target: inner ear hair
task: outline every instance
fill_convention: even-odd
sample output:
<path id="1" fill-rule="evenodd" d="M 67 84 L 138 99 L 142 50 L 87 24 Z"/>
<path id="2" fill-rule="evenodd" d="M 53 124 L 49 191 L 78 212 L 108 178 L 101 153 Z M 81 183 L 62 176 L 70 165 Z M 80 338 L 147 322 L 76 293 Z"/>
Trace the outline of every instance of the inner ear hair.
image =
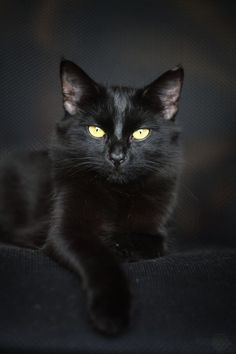
<path id="1" fill-rule="evenodd" d="M 183 82 L 184 74 L 183 68 L 181 66 L 177 66 L 163 74 L 158 80 L 159 84 L 157 88 L 157 93 L 161 103 L 163 109 L 162 112 L 163 117 L 168 120 L 173 120 L 177 114 L 182 87 Z"/>
<path id="2" fill-rule="evenodd" d="M 77 102 L 79 102 L 81 94 L 81 92 L 80 87 L 72 84 L 68 78 L 66 78 L 66 74 L 65 76 L 62 80 L 62 84 L 63 100 L 65 110 L 70 114 L 73 115 L 77 112 Z"/>
<path id="3" fill-rule="evenodd" d="M 181 87 L 178 85 L 179 86 L 174 86 L 167 89 L 164 93 L 162 92 L 158 94 L 162 107 L 162 114 L 164 118 L 165 119 L 169 120 L 174 119 L 174 118 L 177 113 L 179 104 L 180 94 Z"/>

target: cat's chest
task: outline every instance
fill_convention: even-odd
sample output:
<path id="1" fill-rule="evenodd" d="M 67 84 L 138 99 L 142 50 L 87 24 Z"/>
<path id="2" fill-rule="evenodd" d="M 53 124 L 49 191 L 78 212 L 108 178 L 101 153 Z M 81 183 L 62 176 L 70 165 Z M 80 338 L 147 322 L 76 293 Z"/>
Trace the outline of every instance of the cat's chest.
<path id="1" fill-rule="evenodd" d="M 112 221 L 116 228 L 118 232 L 137 233 L 156 233 L 161 222 L 164 209 L 163 210 L 162 204 L 158 197 L 155 193 L 151 195 L 140 190 L 135 193 L 124 195 L 121 194 L 115 201 L 115 205 L 114 212 L 112 215 L 113 220 Z"/>
<path id="2" fill-rule="evenodd" d="M 81 223 L 85 222 L 85 229 L 95 229 L 102 234 L 145 233 L 155 234 L 158 230 L 159 226 L 162 224 L 166 214 L 166 209 L 169 203 L 169 192 L 157 185 L 145 186 L 141 188 L 116 187 L 116 188 L 98 183 L 94 184 L 83 184 L 83 188 L 71 189 L 69 200 L 71 201 L 70 214 L 70 218 L 72 213 L 76 221 Z"/>

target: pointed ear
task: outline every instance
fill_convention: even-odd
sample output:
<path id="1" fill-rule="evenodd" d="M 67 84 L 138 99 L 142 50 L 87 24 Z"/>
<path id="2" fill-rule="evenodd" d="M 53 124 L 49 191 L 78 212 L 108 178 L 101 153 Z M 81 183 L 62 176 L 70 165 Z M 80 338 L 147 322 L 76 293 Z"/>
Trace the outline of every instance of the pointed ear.
<path id="1" fill-rule="evenodd" d="M 71 115 L 76 114 L 79 109 L 80 105 L 86 100 L 92 97 L 98 93 L 99 89 L 98 85 L 87 75 L 84 71 L 71 61 L 63 60 L 60 66 L 60 74 L 64 106 L 65 110 Z"/>
<path id="2" fill-rule="evenodd" d="M 143 94 L 144 97 L 149 100 L 153 107 L 161 111 L 161 114 L 165 120 L 173 120 L 178 110 L 178 105 L 180 97 L 183 81 L 184 75 L 184 71 L 181 66 L 177 66 L 171 70 L 167 71 L 156 80 L 146 87 L 145 88 Z"/>

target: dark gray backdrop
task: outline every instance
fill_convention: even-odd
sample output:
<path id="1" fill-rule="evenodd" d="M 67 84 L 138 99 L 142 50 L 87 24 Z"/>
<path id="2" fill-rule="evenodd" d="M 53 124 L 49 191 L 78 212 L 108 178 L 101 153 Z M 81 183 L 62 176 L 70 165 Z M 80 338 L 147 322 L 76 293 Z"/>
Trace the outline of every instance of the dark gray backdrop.
<path id="1" fill-rule="evenodd" d="M 234 1 L 179 1 L 175 0 L 117 1 L 92 0 L 80 1 L 69 0 L 13 1 L 0 0 L 0 36 L 1 40 L 0 69 L 0 148 L 4 153 L 16 149 L 37 149 L 47 147 L 53 123 L 63 115 L 60 92 L 58 69 L 60 58 L 63 56 L 78 63 L 98 81 L 106 83 L 141 86 L 156 78 L 159 74 L 180 63 L 184 66 L 186 74 L 180 111 L 178 118 L 183 128 L 184 147 L 186 160 L 177 212 L 177 225 L 173 229 L 173 233 L 187 245 L 189 240 L 193 243 L 220 245 L 224 243 L 235 247 L 236 177 L 235 152 L 236 138 L 236 26 Z"/>

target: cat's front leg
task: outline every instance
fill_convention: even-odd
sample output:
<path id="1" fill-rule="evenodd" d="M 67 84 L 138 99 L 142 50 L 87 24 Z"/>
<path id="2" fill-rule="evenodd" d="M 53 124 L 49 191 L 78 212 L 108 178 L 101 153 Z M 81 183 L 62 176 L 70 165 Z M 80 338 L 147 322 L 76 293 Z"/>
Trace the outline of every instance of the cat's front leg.
<path id="1" fill-rule="evenodd" d="M 84 290 L 86 294 L 89 315 L 95 328 L 101 332 L 110 335 L 115 335 L 122 331 L 128 324 L 130 312 L 130 292 L 127 280 L 125 274 L 110 251 L 102 244 L 97 235 L 93 234 L 87 225 L 83 225 L 78 219 L 69 218 L 69 228 L 64 221 L 60 222 L 60 226 L 56 224 L 50 230 L 47 249 L 53 257 L 62 264 L 67 266 L 74 271 L 81 277 Z"/>
<path id="2" fill-rule="evenodd" d="M 128 325 L 130 309 L 130 292 L 125 275 L 119 267 L 112 261 L 106 261 L 94 275 L 95 279 L 90 282 L 86 287 L 89 314 L 95 327 L 102 332 L 113 335 L 118 333 L 124 329 Z"/>

